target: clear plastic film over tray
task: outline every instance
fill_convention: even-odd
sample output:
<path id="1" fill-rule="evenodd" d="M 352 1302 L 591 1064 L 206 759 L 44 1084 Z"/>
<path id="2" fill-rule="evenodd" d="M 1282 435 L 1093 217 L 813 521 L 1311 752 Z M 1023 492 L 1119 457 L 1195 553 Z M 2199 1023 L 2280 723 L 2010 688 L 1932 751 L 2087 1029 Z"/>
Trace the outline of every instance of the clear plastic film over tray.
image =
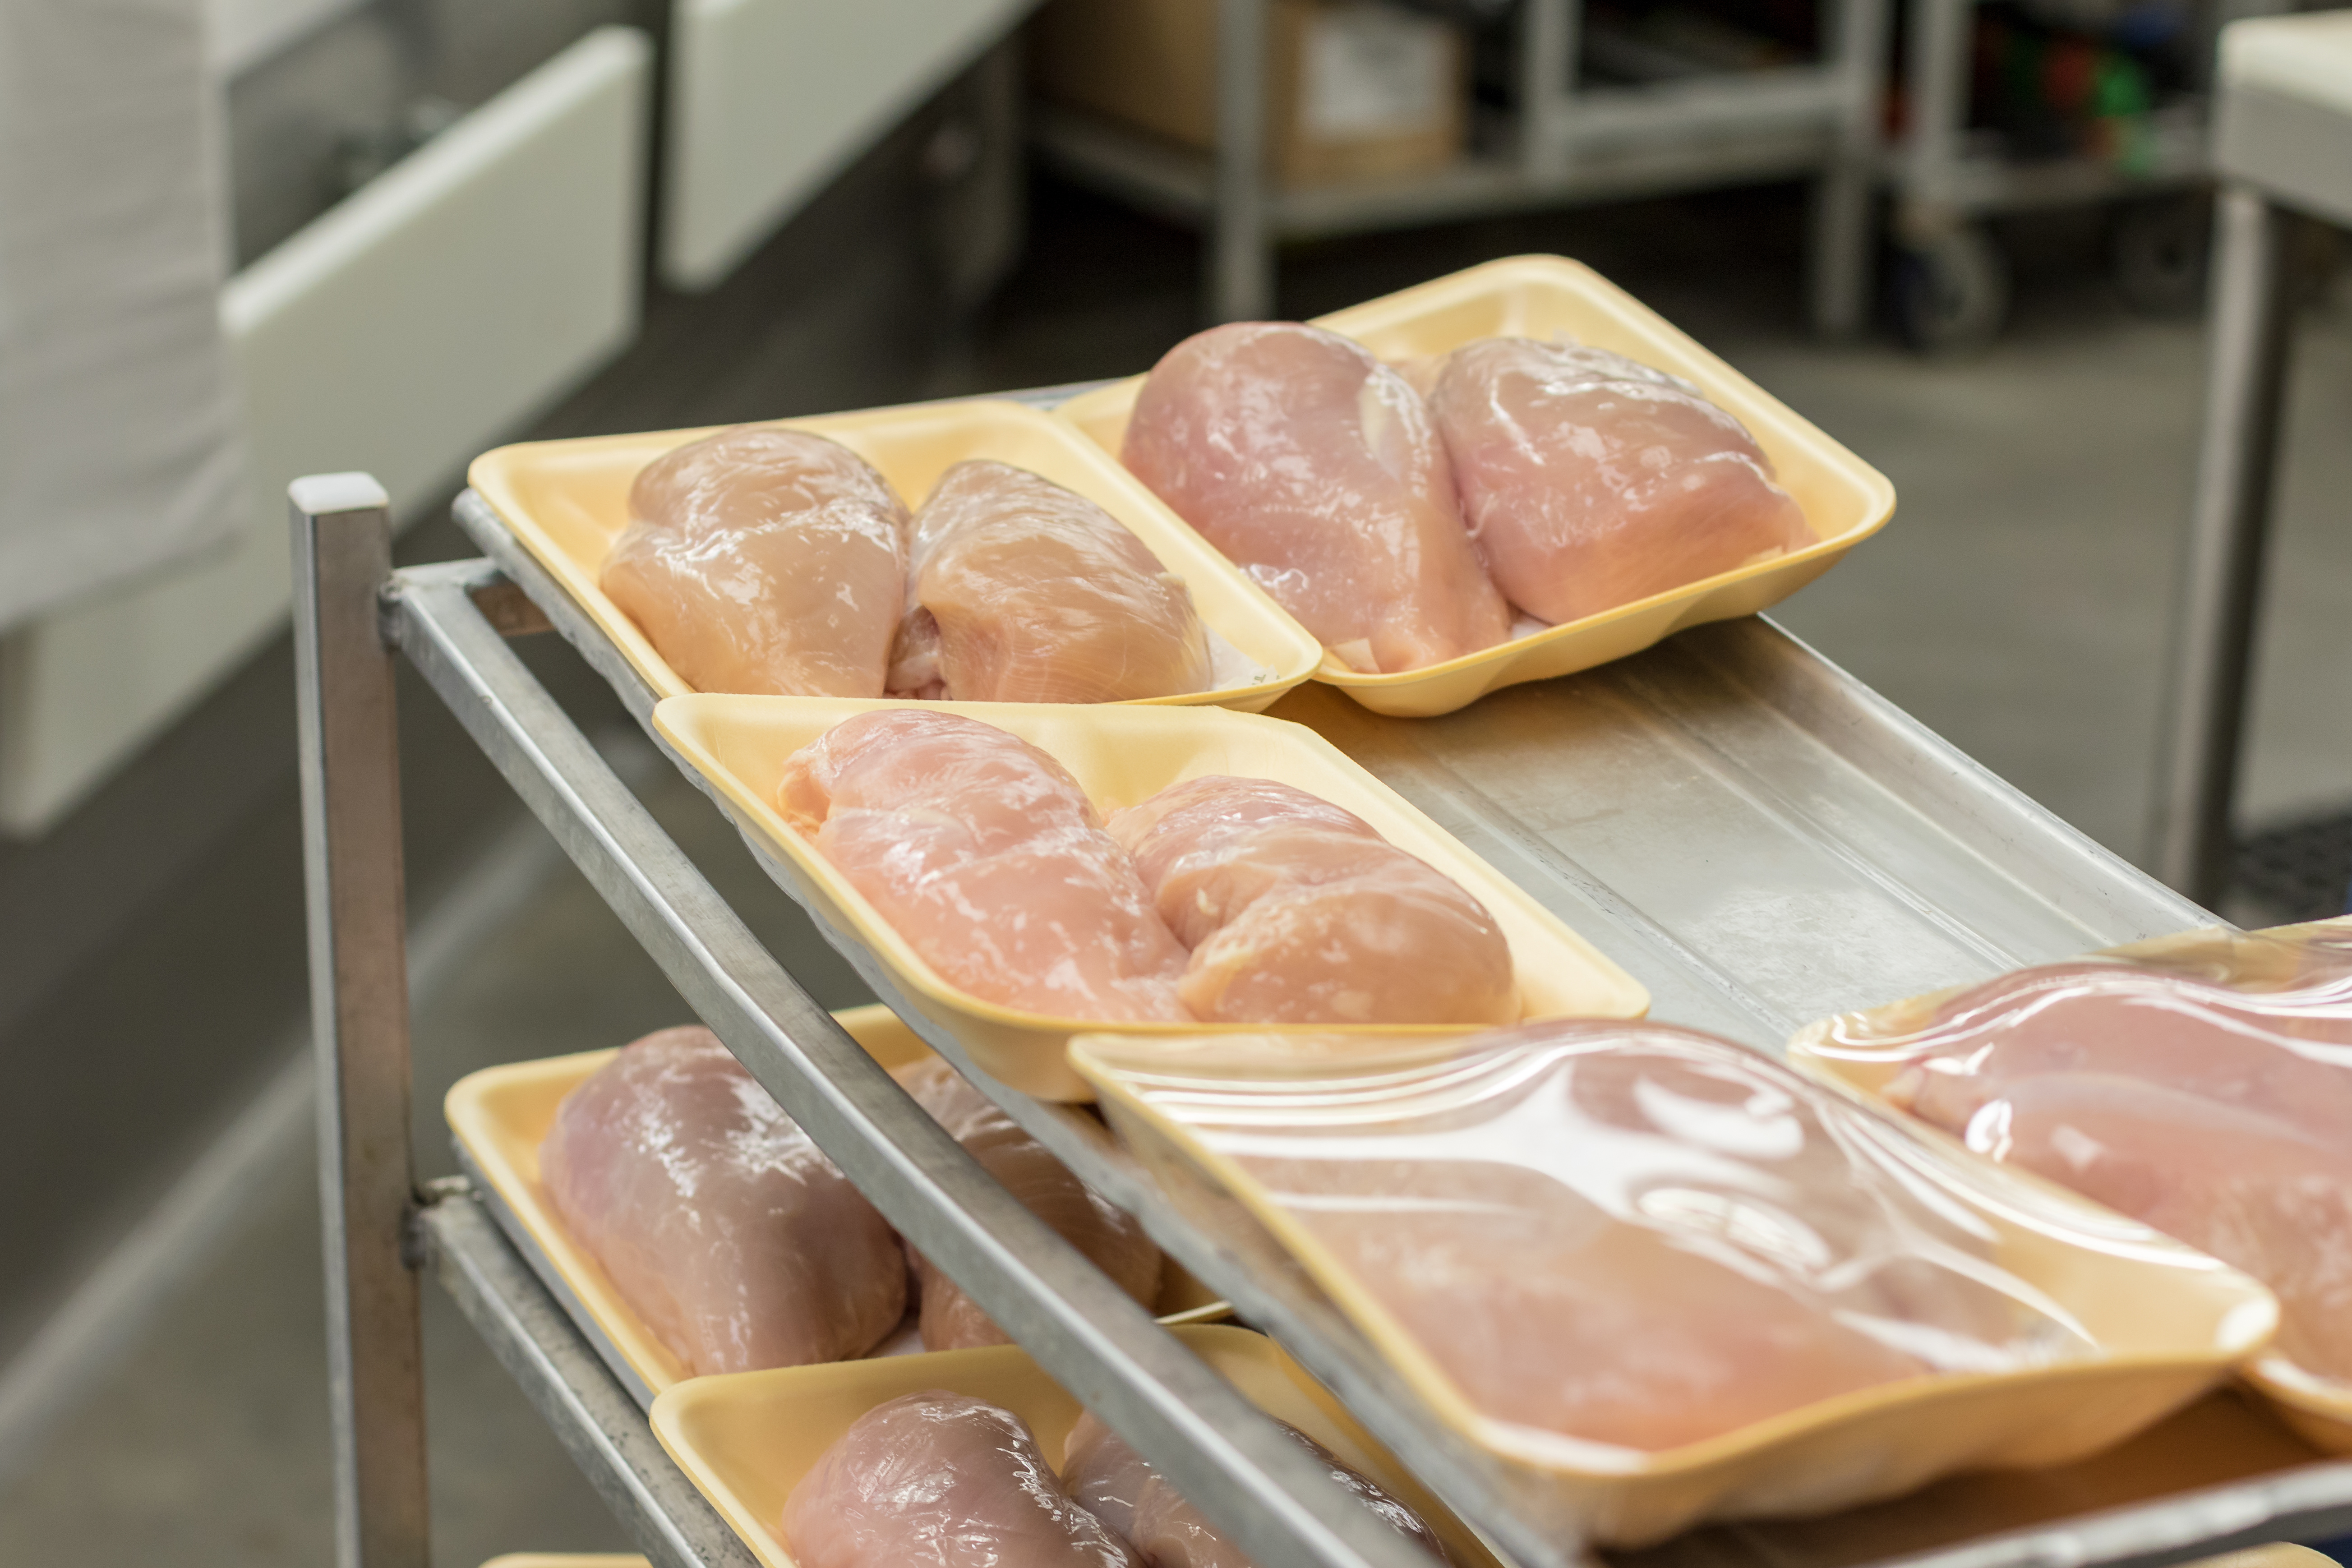
<path id="1" fill-rule="evenodd" d="M 1519 1017 L 1637 1016 L 1648 1008 L 1647 991 L 1550 912 L 1322 738 L 1299 724 L 1213 708 L 942 704 L 938 707 L 1001 728 L 1044 751 L 1067 770 L 1100 813 L 1135 805 L 1176 783 L 1214 773 L 1279 781 L 1354 813 L 1392 845 L 1443 872 L 1484 905 L 1509 945 Z M 1020 1091 L 1055 1100 L 1087 1100 L 1093 1093 L 1064 1058 L 1068 1037 L 1101 1023 L 1024 1012 L 983 1000 L 947 982 L 781 812 L 776 795 L 790 757 L 846 717 L 906 704 L 885 700 L 697 696 L 665 700 L 656 708 L 655 727 L 721 795 L 768 868 L 881 994 L 950 1035 L 983 1071 Z M 1140 1033 L 1261 1032 L 1245 1026 L 1173 1023 L 1125 1026 Z M 1348 1032 L 1369 1037 L 1456 1033 L 1418 1026 L 1364 1026 Z"/>
<path id="2" fill-rule="evenodd" d="M 566 1307 L 606 1354 L 623 1362 L 615 1371 L 641 1385 L 644 1401 L 694 1374 L 624 1298 L 606 1271 L 558 1215 L 541 1176 L 540 1154 L 563 1100 L 615 1056 L 610 1049 L 481 1068 L 455 1084 L 444 1101 L 447 1121 L 470 1166 L 488 1186 L 501 1222 L 543 1276 L 552 1272 Z M 844 1029 L 884 1068 L 897 1069 L 932 1058 L 933 1052 L 886 1006 L 874 1005 L 835 1014 Z M 1171 1260 L 1165 1260 L 1156 1310 L 1164 1324 L 1193 1322 L 1225 1317 L 1231 1310 Z M 919 1348 L 910 1332 L 887 1342 L 886 1352 Z"/>
<path id="3" fill-rule="evenodd" d="M 935 1389 L 984 1400 L 1015 1414 L 1028 1426 L 1049 1462 L 1058 1462 L 1083 1407 L 1024 1352 L 1010 1346 L 698 1379 L 667 1393 L 653 1407 L 653 1428 L 666 1448 L 767 1568 L 797 1568 L 781 1527 L 786 1500 L 796 1484 L 858 1417 L 894 1397 Z M 1503 1568 L 1491 1552 L 1351 1419 L 1338 1403 L 1265 1336 L 1236 1327 L 1196 1326 L 1173 1330 L 1181 1341 L 1264 1411 L 1302 1431 L 1419 1513 L 1437 1533 L 1456 1568 Z"/>
<path id="4" fill-rule="evenodd" d="M 1895 492 L 1885 476 L 1623 290 L 1580 263 L 1556 257 L 1528 256 L 1490 262 L 1318 319 L 1315 324 L 1355 340 L 1393 364 L 1439 355 L 1476 339 L 1505 335 L 1566 340 L 1616 353 L 1692 383 L 1716 405 L 1738 418 L 1770 460 L 1779 482 L 1801 505 L 1814 543 L 1557 626 L 1528 624 L 1507 642 L 1421 668 L 1382 674 L 1356 669 L 1326 650 L 1315 676 L 1378 712 L 1418 718 L 1452 711 L 1502 686 L 1571 673 L 1635 653 L 1685 626 L 1759 612 L 1811 582 L 1892 517 Z M 1076 397 L 1055 411 L 1108 453 L 1118 455 L 1144 377 L 1136 376 Z"/>
<path id="5" fill-rule="evenodd" d="M 1121 1137 L 1171 1185 L 1197 1173 L 1287 1248 L 1443 1422 L 1496 1458 L 1559 1528 L 1615 1544 L 1647 1544 L 1708 1518 L 1819 1512 L 1894 1495 L 1958 1468 L 2063 1464 L 2128 1436 L 2221 1379 L 2272 1332 L 2276 1304 L 2256 1282 L 2147 1228 L 2057 1190 L 1916 1138 L 1858 1100 L 1727 1043 L 1660 1025 L 1571 1022 L 1436 1041 L 1083 1036 L 1070 1052 Z"/>
<path id="6" fill-rule="evenodd" d="M 887 408 L 775 422 L 776 427 L 808 432 L 845 446 L 877 469 L 912 511 L 927 499 L 948 468 L 970 459 L 994 459 L 1036 474 L 1097 504 L 1138 538 L 1189 590 L 1202 621 L 1221 643 L 1210 690 L 1148 701 L 1175 705 L 1215 704 L 1255 711 L 1311 675 L 1320 653 L 1313 639 L 1240 572 L 1178 520 L 1141 483 L 1066 425 L 1017 402 L 982 399 Z M 629 489 L 645 465 L 680 447 L 717 432 L 704 428 L 517 444 L 483 454 L 469 468 L 468 482 L 593 620 L 660 698 L 694 690 L 603 587 L 600 574 L 614 542 L 629 523 Z"/>
<path id="7" fill-rule="evenodd" d="M 1804 1029 L 1790 1045 L 1792 1065 L 1874 1096 L 1986 1156 L 2028 1169 L 2218 1254 L 2269 1282 L 2283 1300 L 2277 1343 L 2247 1369 L 2247 1377 L 2306 1438 L 2336 1451 L 2352 1453 L 2352 918 L 2262 931 L 2196 930 L 1826 1020 Z"/>

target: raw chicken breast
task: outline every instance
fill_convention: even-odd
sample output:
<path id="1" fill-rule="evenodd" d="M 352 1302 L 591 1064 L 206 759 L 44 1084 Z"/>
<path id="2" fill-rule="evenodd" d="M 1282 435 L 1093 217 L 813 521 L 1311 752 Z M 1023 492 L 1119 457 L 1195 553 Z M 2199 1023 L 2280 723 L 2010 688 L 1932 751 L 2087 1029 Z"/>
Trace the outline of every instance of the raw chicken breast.
<path id="1" fill-rule="evenodd" d="M 1083 1415 L 1065 1443 L 1064 1480 L 1073 1496 L 1129 1542 L 1148 1568 L 1255 1568 L 1255 1563 L 1214 1527 L 1121 1437 L 1089 1412 Z M 1345 1465 L 1315 1439 L 1286 1423 L 1277 1425 L 1328 1468 L 1332 1479 L 1401 1534 L 1423 1547 L 1439 1564 L 1450 1562 L 1441 1542 L 1422 1518 L 1368 1478 Z"/>
<path id="2" fill-rule="evenodd" d="M 1486 910 L 1459 885 L 1421 860 L 1389 845 L 1363 820 L 1302 790 L 1266 779 L 1208 776 L 1180 784 L 1110 818 L 1109 832 L 1131 855 L 1164 920 L 1192 951 L 1179 994 L 1197 1018 L 1219 1022 L 1386 1024 L 1500 1024 L 1519 1016 L 1513 963 L 1507 940 Z"/>
<path id="3" fill-rule="evenodd" d="M 1319 329 L 1289 323 L 1234 323 L 1190 337 L 1160 361 L 1142 386 L 1123 441 L 1122 460 L 1202 535 L 1243 568 L 1310 632 L 1355 669 L 1393 672 L 1431 666 L 1504 641 L 1510 616 L 1464 529 L 1445 455 L 1421 399 L 1402 378 L 1352 342 Z"/>
<path id="4" fill-rule="evenodd" d="M 798 1568 L 1140 1568 L 1132 1553 L 1096 1516 L 1072 1500 L 1019 1415 L 975 1398 L 933 1390 L 902 1396 L 874 1407 L 852 1425 L 789 1493 L 781 1523 Z"/>
<path id="5" fill-rule="evenodd" d="M 1099 1267 L 1131 1298 L 1148 1307 L 1158 1296 L 1162 1256 L 1135 1218 L 1089 1190 L 1052 1154 L 943 1059 L 933 1058 L 894 1070 L 893 1077 L 991 1174 L 1023 1204 Z M 921 1340 L 926 1350 L 938 1351 L 1010 1342 L 1007 1336 L 944 1274 L 909 1247 L 919 1294 Z"/>
<path id="6" fill-rule="evenodd" d="M 880 1215 L 705 1027 L 661 1030 L 627 1047 L 564 1100 L 541 1151 L 541 1178 L 560 1216 L 604 1268 L 625 1300 L 695 1376 L 856 1358 L 875 1347 L 904 1316 L 907 1283 L 897 1237 Z"/>
<path id="7" fill-rule="evenodd" d="M 2030 970 L 1966 993 L 1939 1008 L 1937 1021 L 1915 1041 L 1917 1058 L 1887 1086 L 1887 1098 L 1994 1158 L 2020 1164 L 2159 1229 L 2263 1280 L 2282 1300 L 2279 1350 L 2309 1372 L 2352 1379 L 2352 998 L 2339 984 L 2330 1006 L 2237 994 L 2213 984 L 2103 964 L 2076 963 Z"/>
<path id="8" fill-rule="evenodd" d="M 914 519 L 909 599 L 888 681 L 893 693 L 963 701 L 1050 702 L 1121 701 L 1202 691 L 1212 685 L 1208 638 L 1183 580 L 1169 573 L 1141 542 L 1094 501 L 1025 470 L 995 461 L 969 461 L 950 468 Z"/>
<path id="9" fill-rule="evenodd" d="M 1771 463 L 1739 422 L 1677 378 L 1606 351 L 1507 337 L 1475 341 L 1452 352 L 1437 370 L 1429 405 L 1452 464 L 1464 516 L 1496 583 L 1515 606 L 1548 623 L 1573 621 L 1813 542 L 1801 510 L 1775 482 Z"/>
<path id="10" fill-rule="evenodd" d="M 1897 1130 L 1751 1051 L 1667 1026 L 1550 1022 L 1479 1037 L 1422 1065 L 1217 1085 L 1171 1084 L 1166 1109 L 1252 1173 L 1488 1417 L 1588 1441 L 1646 1452 L 1681 1447 L 1842 1394 L 1934 1373 L 1986 1373 L 2095 1352 L 2079 1331 L 1991 1261 L 1992 1233 L 1969 1209 L 1921 1197 L 1917 1158 Z"/>
<path id="11" fill-rule="evenodd" d="M 790 759 L 777 794 L 782 810 L 947 982 L 986 1001 L 1060 1017 L 1103 1022 L 1184 1019 L 1175 987 L 1187 954 L 1159 917 L 1128 856 L 1109 838 L 1079 786 L 1052 757 L 1002 730 L 961 716 L 918 709 L 874 710 L 845 721 Z"/>
<path id="12" fill-rule="evenodd" d="M 682 447 L 646 466 L 631 487 L 629 523 L 603 563 L 602 586 L 686 681 L 699 691 L 880 697 L 905 593 L 907 513 L 883 476 L 848 448 L 814 435 L 774 426 L 740 426 Z"/>

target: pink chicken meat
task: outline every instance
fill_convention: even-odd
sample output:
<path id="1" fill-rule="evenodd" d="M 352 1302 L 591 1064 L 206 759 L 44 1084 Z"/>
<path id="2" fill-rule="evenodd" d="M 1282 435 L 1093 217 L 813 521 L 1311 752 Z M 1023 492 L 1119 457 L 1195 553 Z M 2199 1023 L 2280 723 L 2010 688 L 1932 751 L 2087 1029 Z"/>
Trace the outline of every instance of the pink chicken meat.
<path id="1" fill-rule="evenodd" d="M 1088 1189 L 1041 1143 L 942 1059 L 930 1058 L 894 1070 L 893 1077 L 997 1182 L 1098 1267 L 1134 1300 L 1149 1306 L 1159 1292 L 1162 1257 L 1136 1219 Z M 919 1296 L 921 1337 L 926 1351 L 939 1351 L 1009 1342 L 1007 1336 L 947 1277 L 910 1247 Z"/>
<path id="2" fill-rule="evenodd" d="M 1775 481 L 1771 463 L 1740 423 L 1679 379 L 1606 351 L 1502 336 L 1473 342 L 1448 354 L 1435 370 L 1429 405 L 1451 462 L 1465 521 L 1497 585 L 1515 606 L 1548 623 L 1576 620 L 1813 542 L 1801 509 Z"/>
<path id="3" fill-rule="evenodd" d="M 1319 329 L 1287 323 L 1236 323 L 1199 333 L 1170 351 L 1145 380 L 1124 438 L 1121 460 L 1202 534 L 1246 572 L 1312 634 L 1355 669 L 1390 673 L 1434 665 L 1506 640 L 1510 616 L 1464 528 L 1444 450 L 1420 398 L 1401 377 L 1352 342 Z"/>
<path id="4" fill-rule="evenodd" d="M 995 461 L 970 461 L 949 468 L 914 519 L 908 614 L 901 626 L 888 685 L 894 693 L 962 701 L 1091 703 L 1180 695 L 1208 689 L 1212 682 L 1208 638 L 1184 581 L 1168 572 L 1142 542 L 1094 501 L 1025 470 Z"/>
<path id="5" fill-rule="evenodd" d="M 1089 1412 L 1082 1415 L 1065 1444 L 1064 1479 L 1075 1498 L 1128 1542 L 1146 1568 L 1255 1568 L 1255 1563 L 1218 1530 L 1116 1433 Z M 1451 1562 L 1440 1540 L 1419 1515 L 1367 1477 L 1352 1469 L 1306 1433 L 1283 1422 L 1281 1428 L 1327 1468 L 1329 1477 L 1399 1534 L 1423 1549 L 1436 1564 Z"/>
<path id="6" fill-rule="evenodd" d="M 1108 831 L 1130 854 L 1162 917 L 1192 951 L 1179 994 L 1196 1017 L 1216 1023 L 1500 1024 L 1519 1016 L 1508 942 L 1484 906 L 1448 877 L 1387 842 L 1363 820 L 1302 790 L 1270 780 L 1212 775 L 1181 783 L 1111 818 Z"/>
<path id="7" fill-rule="evenodd" d="M 565 1099 L 541 1151 L 541 1178 L 558 1213 L 658 1338 L 695 1376 L 835 1361 L 865 1355 L 902 1320 L 907 1281 L 897 1237 L 879 1214 L 705 1027 L 661 1030 L 629 1046 Z"/>
<path id="8" fill-rule="evenodd" d="M 852 1424 L 789 1493 L 780 1522 L 798 1568 L 1141 1568 L 1129 1550 L 1100 1520 L 1073 1500 L 1019 1415 L 975 1398 L 935 1390 L 904 1395 L 874 1407 Z"/>
<path id="9" fill-rule="evenodd" d="M 601 584 L 684 680 L 700 691 L 874 697 L 882 695 L 905 591 L 907 513 L 883 476 L 848 448 L 812 434 L 773 426 L 731 428 L 670 452 L 641 470 L 629 493 L 629 522 L 603 563 Z"/>
<path id="10" fill-rule="evenodd" d="M 2352 1000 L 2340 986 L 2333 1006 L 2286 1006 L 2192 979 L 2085 963 L 2048 966 L 1996 981 L 1948 1002 L 1916 1044 L 1925 1049 L 1887 1088 L 1887 1098 L 1991 1157 L 2021 1165 L 2164 1231 L 2263 1280 L 2282 1300 L 2281 1352 L 2320 1375 L 2352 1380 Z"/>
<path id="11" fill-rule="evenodd" d="M 912 708 L 876 710 L 846 719 L 789 760 L 777 792 L 782 812 L 948 983 L 986 1001 L 1034 1013 L 1097 1022 L 1172 1021 L 1188 1017 L 1176 994 L 1187 953 L 1159 916 L 1129 858 L 1106 833 L 1081 788 L 1053 758 L 1008 732 L 959 715 Z"/>

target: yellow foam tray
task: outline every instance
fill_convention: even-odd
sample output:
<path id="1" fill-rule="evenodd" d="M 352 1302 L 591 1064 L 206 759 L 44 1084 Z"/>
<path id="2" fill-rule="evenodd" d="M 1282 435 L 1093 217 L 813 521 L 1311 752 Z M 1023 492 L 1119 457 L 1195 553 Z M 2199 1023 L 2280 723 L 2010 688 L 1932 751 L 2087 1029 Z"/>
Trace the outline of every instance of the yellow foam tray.
<path id="1" fill-rule="evenodd" d="M 1314 323 L 1354 339 L 1391 363 L 1442 353 L 1475 339 L 1507 334 L 1549 340 L 1558 333 L 1680 375 L 1743 423 L 1771 459 L 1780 481 L 1799 503 L 1818 541 L 1812 545 L 1421 669 L 1388 674 L 1357 671 L 1326 652 L 1315 675 L 1377 712 L 1414 718 L 1450 712 L 1500 687 L 1580 671 L 1642 650 L 1685 626 L 1759 612 L 1811 582 L 1890 519 L 1896 498 L 1886 478 L 1622 289 L 1581 263 L 1557 257 L 1528 256 L 1493 261 L 1320 318 Z M 1136 376 L 1074 398 L 1055 412 L 1116 457 L 1144 377 Z"/>
<path id="2" fill-rule="evenodd" d="M 1614 1546 L 1646 1546 L 1710 1519 L 1820 1513 L 1897 1495 L 1954 1470 L 2063 1465 L 2126 1438 L 2229 1376 L 2231 1364 L 2264 1343 L 2275 1327 L 2276 1301 L 2257 1281 L 2137 1224 L 2033 1178 L 1963 1155 L 1935 1184 L 1997 1237 L 1993 1261 L 2068 1310 L 2106 1356 L 2003 1373 L 1936 1375 L 1881 1385 L 1812 1404 L 1699 1443 L 1649 1453 L 1591 1444 L 1483 1415 L 1370 1290 L 1239 1163 L 1151 1101 L 1150 1089 L 1226 1074 L 1231 1043 L 1103 1033 L 1073 1041 L 1072 1064 L 1097 1087 L 1111 1124 L 1149 1168 L 1180 1164 L 1233 1198 L 1285 1247 L 1406 1382 L 1432 1414 L 1515 1475 L 1520 1496 L 1540 1498 L 1553 1527 Z M 1388 1042 L 1379 1059 L 1403 1067 L 1448 1051 L 1448 1042 Z M 1313 1046 L 1299 1041 L 1293 1058 L 1312 1071 Z"/>
<path id="3" fill-rule="evenodd" d="M 1008 1346 L 697 1379 L 666 1393 L 653 1406 L 653 1427 L 662 1445 L 767 1568 L 797 1568 L 780 1525 L 790 1490 L 858 1417 L 880 1404 L 908 1394 L 937 1389 L 992 1402 L 1026 1420 L 1049 1462 L 1059 1468 L 1065 1441 L 1083 1408 L 1024 1352 Z M 1456 1568 L 1503 1568 L 1492 1552 L 1349 1417 L 1338 1403 L 1268 1338 L 1237 1327 L 1193 1326 L 1173 1331 L 1184 1344 L 1263 1410 L 1305 1432 L 1420 1513 L 1439 1535 Z"/>
<path id="4" fill-rule="evenodd" d="M 1294 785 L 1357 814 L 1391 843 L 1454 879 L 1486 907 L 1505 933 L 1514 958 L 1523 1017 L 1639 1016 L 1650 1002 L 1645 989 L 1544 908 L 1321 737 L 1297 723 L 1211 708 L 1148 710 L 1130 705 L 934 704 L 1000 727 L 1038 746 L 1065 766 L 1105 816 L 1184 780 L 1213 773 L 1263 777 Z M 821 923 L 866 947 L 908 1005 L 951 1033 L 983 1071 L 1022 1092 L 1057 1101 L 1093 1097 L 1063 1058 L 1067 1038 L 1101 1022 L 1048 1016 L 989 1003 L 947 983 L 779 811 L 774 799 L 788 758 L 843 720 L 870 710 L 910 705 L 889 700 L 698 695 L 663 701 L 653 715 L 656 730 L 730 802 L 740 825 L 771 853 L 772 868 Z M 1267 1033 L 1264 1026 L 1130 1025 L 1139 1034 Z M 1369 1026 L 1316 1032 L 1358 1036 L 1454 1034 L 1458 1028 Z"/>
<path id="5" fill-rule="evenodd" d="M 946 468 L 967 459 L 991 458 L 1029 470 L 1097 502 L 1137 536 L 1191 591 L 1202 621 L 1264 673 L 1256 681 L 1217 690 L 1142 700 L 1167 705 L 1214 704 L 1259 710 L 1310 675 L 1321 652 L 1313 638 L 1234 565 L 1180 521 L 1139 480 L 1066 425 L 1035 409 L 1010 401 L 980 399 L 913 405 L 774 422 L 829 438 L 858 453 L 882 473 L 912 511 L 927 498 Z M 602 563 L 628 521 L 627 494 L 646 464 L 719 427 L 512 444 L 475 458 L 467 480 L 607 636 L 660 698 L 693 690 L 600 585 Z"/>
<path id="6" fill-rule="evenodd" d="M 592 1254 L 574 1237 L 554 1209 L 541 1181 L 540 1151 L 563 1099 L 617 1053 L 610 1049 L 488 1068 L 467 1076 L 452 1088 L 444 1101 L 449 1126 L 487 1180 L 611 1343 L 655 1394 L 693 1375 L 632 1309 Z M 871 1005 L 835 1014 L 845 1029 L 887 1069 L 930 1057 L 930 1049 L 886 1006 Z M 1164 1323 L 1192 1322 L 1227 1316 L 1231 1310 L 1170 1258 L 1165 1260 L 1161 1293 L 1154 1307 Z"/>
<path id="7" fill-rule="evenodd" d="M 1843 1085 L 1885 1108 L 1881 1091 L 1910 1059 L 1898 1042 L 1880 1049 L 1832 1039 L 1842 1025 L 1878 1034 L 1909 1035 L 1927 1026 L 1944 1003 L 1973 986 L 1957 986 L 1811 1024 L 1790 1039 L 1786 1055 L 1790 1066 L 1821 1079 Z M 2229 974 L 2281 984 L 2291 983 L 2291 946 L 2275 940 L 2324 930 L 2340 933 L 2352 924 L 2352 916 L 2248 932 L 2223 927 L 2201 928 L 2100 951 L 2092 957 L 2211 979 Z M 2331 1453 L 2352 1454 L 2352 1385 L 2314 1375 L 2273 1351 L 2258 1356 L 2242 1369 L 2242 1375 L 2301 1436 Z M 1957 1149 L 1965 1147 L 1943 1130 L 1891 1109 L 1913 1129 Z"/>

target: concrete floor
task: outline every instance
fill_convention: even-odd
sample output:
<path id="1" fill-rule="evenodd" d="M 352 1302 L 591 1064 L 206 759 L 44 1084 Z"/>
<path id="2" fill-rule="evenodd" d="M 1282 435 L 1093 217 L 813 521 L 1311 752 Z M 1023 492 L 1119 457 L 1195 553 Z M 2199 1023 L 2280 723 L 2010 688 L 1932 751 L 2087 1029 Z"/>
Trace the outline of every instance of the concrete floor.
<path id="1" fill-rule="evenodd" d="M 2019 317 L 2000 344 L 1972 362 L 1924 363 L 1878 342 L 1832 349 L 1808 342 L 1797 324 L 1799 208 L 1792 193 L 1775 191 L 1318 246 L 1286 259 L 1284 310 L 1305 315 L 1496 254 L 1552 248 L 1595 261 L 1894 477 L 1903 510 L 1886 532 L 1780 613 L 1791 628 L 2094 836 L 2129 856 L 2141 848 L 2164 645 L 2198 396 L 2199 329 L 2126 316 L 2089 264 L 2094 235 L 2064 221 L 2020 234 Z M 254 1202 L 147 1332 L 0 1495 L 0 1562 L 268 1566 L 323 1562 L 331 1551 L 316 1226 L 307 1144 L 281 1149 Z M 2246 801 L 2255 817 L 2352 800 L 2352 310 L 2340 292 L 2305 323 Z M 1187 329 L 1194 279 L 1187 238 L 1081 196 L 1045 192 L 1028 262 L 973 332 L 892 366 L 861 365 L 855 379 L 879 398 L 1041 384 L 1137 369 Z M 545 858 L 514 914 L 456 961 L 417 1015 L 420 1113 L 470 1067 L 619 1042 L 683 1015 L 666 985 L 576 874 Z M 457 1565 L 521 1549 L 617 1549 L 624 1539 L 452 1310 L 427 1291 L 437 1562 Z M 646 798 L 781 951 L 804 951 L 809 939 L 698 796 L 655 767 Z M 804 399 L 711 412 L 712 386 L 748 402 L 774 389 L 722 365 L 677 395 L 677 422 L 806 409 Z M 830 1005 L 859 999 L 837 963 L 818 985 Z M 429 1114 L 419 1142 L 429 1170 L 448 1165 Z"/>

